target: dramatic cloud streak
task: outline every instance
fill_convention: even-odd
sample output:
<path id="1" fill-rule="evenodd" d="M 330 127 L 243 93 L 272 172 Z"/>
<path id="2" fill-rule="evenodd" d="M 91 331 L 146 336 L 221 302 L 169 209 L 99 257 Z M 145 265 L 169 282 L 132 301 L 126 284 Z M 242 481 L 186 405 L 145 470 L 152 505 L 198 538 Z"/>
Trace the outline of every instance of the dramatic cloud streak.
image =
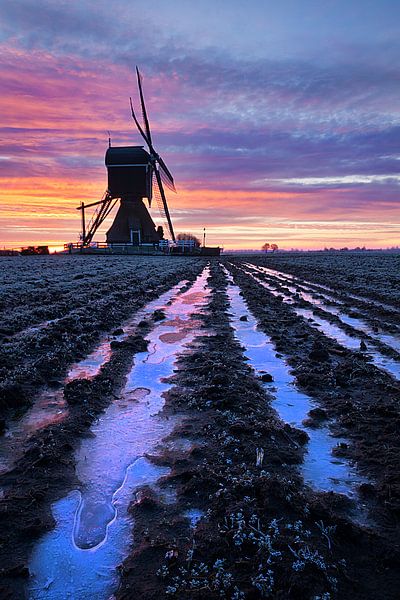
<path id="1" fill-rule="evenodd" d="M 144 73 L 146 97 L 157 146 L 177 178 L 179 195 L 171 198 L 171 209 L 179 229 L 208 227 L 211 241 L 231 247 L 258 247 L 264 238 L 272 236 L 282 246 L 318 247 L 337 243 L 391 246 L 397 242 L 399 217 L 400 118 L 397 107 L 400 87 L 396 58 L 400 47 L 392 23 L 398 8 L 396 2 L 380 2 L 381 11 L 357 1 L 350 10 L 344 2 L 335 3 L 325 15 L 309 0 L 302 4 L 308 19 L 298 13 L 301 31 L 294 26 L 295 3 L 285 0 L 279 10 L 274 3 L 250 2 L 246 11 L 240 2 L 217 4 L 202 0 L 196 9 L 183 2 L 168 3 L 157 0 L 152 8 L 144 8 L 137 2 L 68 2 L 21 0 L 3 0 L 0 6 L 0 82 L 2 89 L 0 108 L 1 241 L 6 245 L 48 240 L 56 243 L 76 238 L 79 223 L 75 207 L 78 201 L 100 199 L 107 181 L 103 160 L 109 129 L 114 144 L 141 144 L 130 120 L 128 96 L 135 92 L 133 65 L 139 63 Z M 243 35 L 232 28 L 243 21 Z M 357 19 L 362 10 L 364 19 L 361 30 Z M 363 43 L 362 28 L 370 43 Z M 341 18 L 339 4 L 347 11 Z M 213 25 L 211 14 L 219 17 Z"/>

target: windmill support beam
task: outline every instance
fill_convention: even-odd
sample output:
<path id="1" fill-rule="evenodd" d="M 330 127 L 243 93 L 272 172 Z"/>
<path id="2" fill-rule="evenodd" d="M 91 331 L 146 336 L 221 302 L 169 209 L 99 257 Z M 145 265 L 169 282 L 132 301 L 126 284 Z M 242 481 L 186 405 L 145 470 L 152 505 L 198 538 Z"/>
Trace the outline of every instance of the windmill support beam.
<path id="1" fill-rule="evenodd" d="M 84 240 L 86 236 L 86 232 L 85 217 L 85 206 L 83 201 L 82 200 L 80 208 L 82 212 L 81 217 L 82 215 L 82 240 Z"/>
<path id="2" fill-rule="evenodd" d="M 106 191 L 104 198 L 99 201 L 85 205 L 83 201 L 77 209 L 82 211 L 82 246 L 84 247 L 90 245 L 97 230 L 111 211 L 116 201 Z M 90 222 L 87 230 L 86 231 L 85 214 L 85 208 L 91 207 L 93 206 L 98 206 Z"/>
<path id="3" fill-rule="evenodd" d="M 103 198 L 102 200 L 94 202 L 87 204 L 83 204 L 85 203 L 81 202 L 81 205 L 76 208 L 76 210 L 82 210 L 82 208 L 87 208 L 95 206 L 103 203 L 107 201 L 107 198 Z"/>

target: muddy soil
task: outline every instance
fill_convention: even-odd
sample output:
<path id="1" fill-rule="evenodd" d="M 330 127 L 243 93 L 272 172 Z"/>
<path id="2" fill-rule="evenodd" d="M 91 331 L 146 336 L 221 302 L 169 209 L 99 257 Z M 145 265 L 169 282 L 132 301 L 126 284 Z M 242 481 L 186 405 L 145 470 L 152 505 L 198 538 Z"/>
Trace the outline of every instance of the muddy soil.
<path id="1" fill-rule="evenodd" d="M 365 287 L 363 296 L 359 294 L 353 294 L 341 288 L 341 280 L 338 284 L 334 281 L 329 287 L 320 285 L 307 278 L 303 279 L 298 276 L 291 280 L 285 278 L 290 274 L 282 270 L 271 269 L 269 260 L 262 265 L 260 259 L 257 261 L 244 263 L 245 267 L 254 270 L 258 277 L 263 277 L 267 281 L 281 289 L 283 293 L 287 293 L 291 285 L 297 288 L 300 294 L 306 292 L 330 307 L 335 307 L 349 316 L 362 319 L 368 323 L 372 329 L 378 332 L 382 330 L 392 333 L 400 334 L 400 318 L 394 300 L 392 304 L 386 304 L 368 297 L 369 290 Z"/>
<path id="2" fill-rule="evenodd" d="M 82 438 L 88 435 L 89 429 L 98 416 L 118 394 L 125 382 L 125 378 L 135 354 L 146 349 L 145 335 L 160 318 L 155 312 L 153 317 L 139 323 L 137 329 L 122 342 L 112 342 L 110 359 L 104 364 L 97 375 L 91 379 L 77 379 L 65 384 L 63 392 L 69 408 L 67 417 L 61 422 L 43 428 L 30 437 L 21 458 L 13 469 L 0 477 L 0 598 L 26 598 L 26 584 L 29 576 L 28 561 L 33 545 L 43 534 L 54 526 L 51 510 L 51 504 L 77 486 L 75 470 L 74 453 Z M 131 315 L 139 305 L 140 307 L 182 279 L 193 280 L 203 266 L 203 261 L 190 263 L 178 261 L 171 269 L 166 268 L 160 287 L 148 288 L 125 309 L 118 312 L 119 317 L 122 313 Z M 76 355 L 72 352 L 65 355 L 63 364 L 71 364 Z M 120 323 L 120 319 L 114 320 L 115 312 L 111 311 L 108 327 Z M 66 329 L 65 336 L 71 333 Z"/>
<path id="3" fill-rule="evenodd" d="M 351 253 L 319 253 L 271 254 L 260 257 L 250 258 L 254 263 L 289 273 L 320 284 L 329 286 L 344 294 L 352 293 L 389 303 L 398 308 L 400 304 L 400 279 L 399 275 L 400 255 L 396 253 L 385 252 Z"/>
<path id="4" fill-rule="evenodd" d="M 0 305 L 0 419 L 19 415 L 31 405 L 35 393 L 44 385 L 59 385 L 70 364 L 84 356 L 92 349 L 102 336 L 115 330 L 128 318 L 148 302 L 183 279 L 192 279 L 201 269 L 202 263 L 184 259 L 173 260 L 166 258 L 145 261 L 138 257 L 52 257 L 27 257 L 8 265 L 2 261 L 7 278 L 2 287 L 2 297 Z"/>
<path id="5" fill-rule="evenodd" d="M 162 485 L 175 488 L 176 501 L 169 504 L 149 489 L 144 488 L 131 505 L 134 527 L 132 552 L 121 568 L 121 584 L 117 596 L 119 600 L 165 598 L 261 598 L 266 597 L 294 599 L 341 598 L 348 599 L 397 598 L 400 581 L 398 547 L 381 530 L 362 527 L 349 520 L 350 500 L 332 493 L 317 493 L 304 485 L 298 470 L 307 440 L 305 433 L 281 422 L 270 406 L 271 401 L 248 365 L 229 325 L 226 280 L 221 269 L 215 264 L 210 281 L 213 293 L 209 303 L 209 313 L 203 319 L 205 327 L 214 334 L 197 340 L 192 353 L 182 357 L 164 411 L 185 416 L 183 424 L 165 444 L 165 450 L 151 459 L 156 463 L 171 466 L 172 472 Z M 278 327 L 294 325 L 294 336 L 298 333 L 296 319 L 278 310 L 280 304 L 271 302 L 271 310 Z M 254 287 L 254 308 L 262 292 L 242 275 L 237 275 L 250 301 Z"/>
<path id="6" fill-rule="evenodd" d="M 218 260 L 212 261 L 209 283 L 212 291 L 206 310 L 193 317 L 205 332 L 180 356 L 162 414 L 167 419 L 177 416 L 180 424 L 148 459 L 155 465 L 169 467 L 171 473 L 152 487 L 144 487 L 133 496 L 130 508 L 133 528 L 130 553 L 119 568 L 120 584 L 116 597 L 120 600 L 167 598 L 196 599 L 228 598 L 232 600 L 266 598 L 318 600 L 398 600 L 400 585 L 399 515 L 400 505 L 400 464 L 399 403 L 400 383 L 369 362 L 367 353 L 347 350 L 312 327 L 309 323 L 243 271 L 244 259 L 223 259 L 261 328 L 275 341 L 277 351 L 291 365 L 298 387 L 315 400 L 317 407 L 308 416 L 315 428 L 329 419 L 336 434 L 349 440 L 334 451 L 351 459 L 367 480 L 359 488 L 359 498 L 370 511 L 363 526 L 354 517 L 357 500 L 333 493 L 319 492 L 305 484 L 300 474 L 308 439 L 307 433 L 283 422 L 271 406 L 273 398 L 249 365 L 230 325 L 227 280 Z M 95 376 L 62 384 L 69 411 L 63 422 L 47 426 L 32 436 L 15 468 L 0 478 L 0 598 L 21 599 L 28 597 L 29 559 L 34 545 L 44 533 L 55 528 L 50 505 L 80 485 L 75 470 L 75 451 L 100 414 L 120 393 L 135 354 L 146 349 L 145 334 L 164 318 L 161 311 L 155 311 L 122 341 L 112 342 L 110 358 Z M 64 375 L 67 365 L 93 348 L 104 331 L 117 333 L 123 319 L 182 279 L 192 280 L 205 264 L 185 260 L 163 265 L 162 274 L 155 262 L 144 280 L 139 279 L 140 264 L 129 276 L 130 261 L 126 258 L 110 272 L 100 263 L 89 292 L 98 310 L 91 311 L 82 292 L 78 314 L 94 321 L 81 348 L 78 341 L 83 334 L 74 329 L 69 318 L 60 317 L 62 343 L 47 326 L 26 338 L 40 340 L 26 356 L 32 360 L 17 382 L 27 393 L 21 410 L 28 404 L 32 390 Z M 35 278 L 26 271 L 27 292 L 21 294 L 21 307 L 33 307 Z M 103 274 L 110 278 L 96 305 L 96 287 Z M 51 361 L 55 339 L 64 348 L 62 360 Z M 49 371 L 35 371 L 37 359 L 44 362 L 49 357 Z M 173 336 L 166 330 L 162 341 L 176 342 Z M 15 353 L 15 360 L 24 365 L 25 354 Z M 43 285 L 42 301 L 52 302 Z M 78 273 L 72 269 L 67 278 L 70 284 Z M 23 344 L 22 339 L 17 331 L 13 344 Z M 62 315 L 61 307 L 50 313 Z"/>
<path id="7" fill-rule="evenodd" d="M 233 266 L 232 271 L 237 282 L 241 287 L 248 304 L 257 318 L 261 329 L 270 335 L 276 344 L 277 350 L 287 357 L 300 388 L 315 399 L 326 412 L 327 416 L 336 419 L 338 435 L 343 435 L 351 440 L 349 447 L 337 449 L 354 460 L 362 473 L 370 477 L 372 482 L 361 491 L 368 496 L 374 507 L 374 515 L 395 539 L 398 534 L 400 503 L 400 383 L 370 363 L 365 353 L 348 350 L 310 326 L 303 318 L 297 316 L 290 307 Z"/>
<path id="8" fill-rule="evenodd" d="M 330 299 L 330 293 L 328 300 L 321 295 L 310 293 L 310 287 L 296 282 L 287 282 L 259 270 L 253 270 L 251 263 L 245 263 L 242 267 L 246 273 L 263 282 L 272 288 L 284 298 L 290 298 L 293 305 L 310 310 L 316 315 L 327 321 L 336 325 L 351 336 L 353 335 L 370 342 L 383 353 L 400 361 L 400 329 L 398 312 L 388 311 L 383 309 L 368 302 L 368 310 L 358 308 L 362 303 L 347 296 L 340 295 L 340 304 Z M 385 333 L 389 335 L 389 342 L 385 337 Z M 331 310 L 336 310 L 339 314 L 334 314 Z M 346 317 L 350 317 L 349 322 L 346 321 Z"/>

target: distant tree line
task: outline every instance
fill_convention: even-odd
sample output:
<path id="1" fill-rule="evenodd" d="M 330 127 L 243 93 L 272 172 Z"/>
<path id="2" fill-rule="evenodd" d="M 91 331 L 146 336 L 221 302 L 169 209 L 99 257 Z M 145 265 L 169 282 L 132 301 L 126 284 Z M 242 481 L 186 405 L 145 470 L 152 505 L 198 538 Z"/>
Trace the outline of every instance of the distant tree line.
<path id="1" fill-rule="evenodd" d="M 358 246 L 350 250 L 348 247 L 339 248 L 339 249 L 331 247 L 332 248 L 325 247 L 324 250 L 326 252 L 346 252 L 350 251 L 355 252 L 362 252 L 367 250 L 367 248 L 365 246 L 361 247 Z"/>

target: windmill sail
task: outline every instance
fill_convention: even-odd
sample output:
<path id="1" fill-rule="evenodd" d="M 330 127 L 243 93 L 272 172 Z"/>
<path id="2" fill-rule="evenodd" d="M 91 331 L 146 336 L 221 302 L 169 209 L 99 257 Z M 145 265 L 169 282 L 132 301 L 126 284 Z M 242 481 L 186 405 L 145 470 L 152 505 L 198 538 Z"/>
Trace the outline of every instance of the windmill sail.
<path id="1" fill-rule="evenodd" d="M 157 183 L 162 201 L 163 208 L 167 221 L 168 225 L 168 229 L 170 233 L 172 239 L 175 243 L 175 236 L 171 220 L 167 203 L 164 189 L 162 183 L 161 177 L 158 169 L 155 169 L 155 174 Z"/>
<path id="2" fill-rule="evenodd" d="M 136 67 L 137 80 L 144 126 L 141 125 L 138 120 L 133 108 L 132 100 L 130 99 L 132 117 L 141 135 L 147 144 L 149 149 L 153 170 L 155 177 L 159 195 L 159 201 L 161 197 L 161 203 L 158 205 L 162 207 L 161 214 L 166 221 L 168 230 L 173 241 L 175 241 L 175 237 L 167 203 L 166 197 L 163 184 L 172 191 L 176 192 L 173 177 L 164 161 L 158 154 L 154 148 L 152 141 L 150 127 L 145 104 L 142 83 L 142 77 L 139 71 L 138 67 Z"/>
<path id="3" fill-rule="evenodd" d="M 160 165 L 159 170 L 161 178 L 161 179 L 164 185 L 170 190 L 176 193 L 176 189 L 174 184 L 172 180 L 172 184 L 171 181 L 162 167 Z"/>
<path id="4" fill-rule="evenodd" d="M 149 144 L 149 148 L 154 150 L 152 147 L 151 133 L 145 105 L 143 92 L 142 85 L 142 77 L 139 71 L 138 67 L 136 67 L 138 85 L 140 97 L 142 112 L 143 121 L 145 125 L 145 129 L 148 143 Z"/>

